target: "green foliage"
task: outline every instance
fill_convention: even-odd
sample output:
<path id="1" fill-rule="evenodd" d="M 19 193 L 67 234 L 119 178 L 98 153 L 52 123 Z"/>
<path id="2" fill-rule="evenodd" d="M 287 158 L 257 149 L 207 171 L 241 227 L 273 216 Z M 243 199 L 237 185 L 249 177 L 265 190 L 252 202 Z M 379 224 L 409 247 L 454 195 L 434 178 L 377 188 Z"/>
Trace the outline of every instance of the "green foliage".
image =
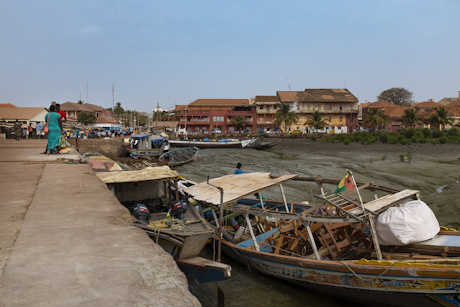
<path id="1" fill-rule="evenodd" d="M 409 139 L 413 137 L 415 133 L 415 129 L 412 128 L 412 129 L 405 130 L 404 134 L 403 134 L 405 138 L 408 138 Z"/>
<path id="2" fill-rule="evenodd" d="M 346 138 L 345 140 L 344 138 L 343 144 L 348 145 L 352 142 L 350 138 Z"/>
<path id="3" fill-rule="evenodd" d="M 444 135 L 442 131 L 438 130 L 434 130 L 432 133 L 432 137 L 435 138 L 439 138 L 443 136 Z"/>
<path id="4" fill-rule="evenodd" d="M 405 110 L 401 120 L 403 124 L 407 127 L 409 127 L 415 125 L 419 122 L 418 117 L 418 110 L 416 110 L 411 108 Z"/>
<path id="5" fill-rule="evenodd" d="M 373 109 L 369 109 L 367 114 L 366 115 L 365 121 L 366 123 L 377 127 L 376 128 L 378 131 L 380 127 L 385 127 L 385 124 L 390 122 L 391 121 L 390 116 L 386 115 L 384 110 L 383 109 L 379 109 L 371 108 Z"/>
<path id="6" fill-rule="evenodd" d="M 453 137 L 459 136 L 459 132 L 457 128 L 452 128 L 448 130 L 447 133 L 448 136 L 455 136 Z"/>
<path id="7" fill-rule="evenodd" d="M 327 126 L 327 123 L 323 120 L 321 115 L 319 112 L 319 110 L 316 110 L 312 115 L 312 117 L 305 122 L 304 125 L 308 125 L 310 127 L 314 127 L 315 129 L 319 129 L 324 127 Z"/>
<path id="8" fill-rule="evenodd" d="M 400 161 L 402 162 L 406 162 L 410 163 L 412 159 L 412 155 L 409 151 L 408 153 L 402 154 L 400 154 Z"/>
<path id="9" fill-rule="evenodd" d="M 387 143 L 390 136 L 389 133 L 385 132 L 382 132 L 377 135 L 378 140 L 383 143 Z"/>
<path id="10" fill-rule="evenodd" d="M 78 119 L 77 117 L 78 122 L 80 122 L 86 126 L 86 125 L 91 124 L 96 122 L 96 117 L 93 113 L 87 112 L 82 112 L 78 114 Z"/>
<path id="11" fill-rule="evenodd" d="M 231 121 L 232 124 L 235 125 L 236 129 L 240 132 L 241 132 L 241 130 L 245 128 L 248 124 L 248 123 L 245 117 L 243 116 L 234 116 Z"/>
<path id="12" fill-rule="evenodd" d="M 432 136 L 431 130 L 428 128 L 423 128 L 422 131 L 424 137 L 427 138 L 431 138 Z"/>
<path id="13" fill-rule="evenodd" d="M 404 88 L 391 88 L 389 89 L 384 91 L 376 98 L 380 101 L 387 101 L 397 105 L 401 105 L 405 103 L 412 103 L 412 99 L 413 93 L 408 90 Z"/>
<path id="14" fill-rule="evenodd" d="M 412 144 L 412 140 L 410 139 L 406 139 L 404 138 L 398 142 L 402 145 L 408 145 Z"/>
<path id="15" fill-rule="evenodd" d="M 439 140 L 440 143 L 443 144 L 447 143 L 447 138 L 443 136 L 444 137 L 440 137 Z"/>
<path id="16" fill-rule="evenodd" d="M 120 115 L 124 113 L 126 111 L 121 107 L 121 103 L 119 102 L 117 102 L 114 108 L 114 112 L 116 115 Z"/>
<path id="17" fill-rule="evenodd" d="M 313 134 L 311 137 L 312 142 L 313 141 L 317 141 L 318 139 L 318 135 L 317 134 Z"/>
<path id="18" fill-rule="evenodd" d="M 274 123 L 280 126 L 284 123 L 285 127 L 284 132 L 286 132 L 288 127 L 292 124 L 297 123 L 297 114 L 293 111 L 290 110 L 290 106 L 287 104 L 281 104 L 281 105 L 276 112 L 274 116 Z"/>

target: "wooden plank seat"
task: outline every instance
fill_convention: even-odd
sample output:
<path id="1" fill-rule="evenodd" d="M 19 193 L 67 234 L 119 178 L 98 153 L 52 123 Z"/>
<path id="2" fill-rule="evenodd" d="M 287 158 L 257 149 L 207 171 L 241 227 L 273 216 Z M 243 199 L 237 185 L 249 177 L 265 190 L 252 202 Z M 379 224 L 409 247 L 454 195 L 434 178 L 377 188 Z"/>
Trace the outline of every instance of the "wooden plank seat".
<path id="1" fill-rule="evenodd" d="M 390 194 L 382 197 L 376 200 L 371 201 L 364 204 L 365 211 L 372 213 L 377 214 L 385 210 L 390 207 L 409 199 L 419 199 L 419 190 L 412 190 L 406 189 L 394 194 Z M 348 211 L 354 215 L 360 215 L 364 213 L 361 207 L 357 207 Z"/>

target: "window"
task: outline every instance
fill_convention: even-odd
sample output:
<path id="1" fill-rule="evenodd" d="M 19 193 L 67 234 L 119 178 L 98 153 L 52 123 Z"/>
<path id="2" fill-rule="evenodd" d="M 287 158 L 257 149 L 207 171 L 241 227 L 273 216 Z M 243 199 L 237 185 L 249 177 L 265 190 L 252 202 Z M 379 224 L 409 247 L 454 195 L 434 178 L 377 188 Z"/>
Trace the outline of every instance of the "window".
<path id="1" fill-rule="evenodd" d="M 224 116 L 213 116 L 213 122 L 223 122 L 224 120 Z"/>
<path id="2" fill-rule="evenodd" d="M 329 117 L 329 122 L 332 122 L 332 117 Z"/>
<path id="3" fill-rule="evenodd" d="M 340 122 L 342 122 L 343 118 L 344 117 L 340 117 Z"/>
<path id="4" fill-rule="evenodd" d="M 261 105 L 259 107 L 260 110 L 264 109 L 264 107 L 265 106 Z"/>

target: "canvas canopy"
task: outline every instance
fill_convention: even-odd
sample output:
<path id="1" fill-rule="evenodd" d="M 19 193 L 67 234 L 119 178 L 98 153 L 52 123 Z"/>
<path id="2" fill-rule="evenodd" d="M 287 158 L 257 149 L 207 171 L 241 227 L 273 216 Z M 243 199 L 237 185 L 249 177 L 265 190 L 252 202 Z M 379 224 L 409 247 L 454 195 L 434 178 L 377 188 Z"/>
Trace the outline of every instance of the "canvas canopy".
<path id="1" fill-rule="evenodd" d="M 99 178 L 106 184 L 111 183 L 139 182 L 144 181 L 157 181 L 168 180 L 173 179 L 178 177 L 178 172 L 170 169 L 168 166 L 163 166 L 159 167 L 148 167 L 144 169 L 140 170 L 132 171 L 110 172 L 104 172 L 96 173 Z"/>
<path id="2" fill-rule="evenodd" d="M 255 173 L 248 173 L 233 175 L 229 175 L 209 180 L 210 184 L 223 188 L 223 203 L 226 204 L 247 196 L 267 189 L 298 177 L 298 174 L 290 175 L 285 175 L 274 178 L 270 173 L 264 173 L 259 172 Z M 184 189 L 184 192 L 190 195 L 197 201 L 204 202 L 213 205 L 220 205 L 220 192 L 217 188 L 210 185 L 206 182 L 204 182 Z"/>

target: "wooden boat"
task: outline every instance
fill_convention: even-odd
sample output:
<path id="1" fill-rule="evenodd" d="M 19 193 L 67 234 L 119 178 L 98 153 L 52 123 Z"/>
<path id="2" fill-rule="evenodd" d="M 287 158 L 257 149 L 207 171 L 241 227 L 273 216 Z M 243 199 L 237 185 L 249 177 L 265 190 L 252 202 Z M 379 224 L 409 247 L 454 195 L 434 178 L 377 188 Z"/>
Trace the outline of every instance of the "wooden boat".
<path id="1" fill-rule="evenodd" d="M 159 157 L 159 160 L 167 161 L 169 166 L 175 166 L 184 164 L 193 161 L 197 155 L 199 149 L 196 147 L 183 147 L 185 148 L 180 148 L 166 152 Z"/>
<path id="2" fill-rule="evenodd" d="M 98 177 L 103 181 L 125 207 L 127 207 L 134 216 L 134 208 L 141 203 L 153 213 L 149 214 L 148 223 L 141 223 L 139 219 L 134 218 L 134 225 L 142 229 L 157 243 L 166 251 L 172 255 L 181 270 L 195 280 L 201 283 L 223 280 L 229 278 L 231 273 L 231 267 L 223 263 L 199 257 L 200 253 L 206 245 L 208 240 L 216 233 L 206 220 L 202 219 L 193 206 L 189 206 L 181 217 L 167 217 L 168 213 L 164 212 L 164 203 L 175 206 L 179 199 L 179 190 L 177 184 L 179 177 L 177 172 L 172 170 L 167 166 L 160 167 L 149 167 L 142 170 L 130 171 L 97 173 Z M 171 187 L 167 186 L 173 186 L 175 192 L 171 194 Z"/>
<path id="3" fill-rule="evenodd" d="M 282 279 L 312 290 L 367 305 L 404 306 L 458 306 L 460 301 L 460 233 L 452 230 L 441 230 L 434 238 L 420 243 L 403 246 L 379 246 L 372 218 L 388 208 L 392 208 L 404 201 L 419 197 L 419 190 L 397 191 L 372 184 L 357 185 L 369 200 L 362 205 L 342 194 L 325 194 L 323 187 L 326 180 L 317 180 L 322 194 L 315 194 L 318 204 L 287 203 L 281 183 L 296 179 L 297 175 L 272 176 L 268 173 L 250 173 L 221 177 L 186 188 L 184 192 L 198 202 L 202 215 L 207 210 L 219 210 L 227 216 L 237 213 L 242 216 L 249 233 L 244 235 L 241 243 L 234 239 L 226 239 L 235 231 L 227 230 L 227 236 L 215 237 L 220 242 L 223 252 L 254 269 L 271 276 Z M 283 200 L 277 201 L 262 199 L 261 192 L 269 188 L 280 186 Z M 260 197 L 248 199 L 256 193 Z M 383 192 L 388 195 L 380 196 Z M 214 212 L 214 219 L 218 222 Z"/>
<path id="4" fill-rule="evenodd" d="M 151 135 L 147 133 L 142 133 L 138 134 L 132 134 L 129 143 L 129 147 L 128 149 L 130 153 L 131 157 L 137 158 L 140 157 L 156 157 L 160 156 L 163 152 L 168 143 L 167 139 L 161 136 L 157 136 Z"/>
<path id="5" fill-rule="evenodd" d="M 191 147 L 191 146 L 199 148 L 246 148 L 250 144 L 256 141 L 254 137 L 253 139 L 237 140 L 231 139 L 211 140 L 207 139 L 201 140 L 169 140 L 170 146 L 181 147 Z"/>
<path id="6" fill-rule="evenodd" d="M 247 148 L 250 148 L 258 150 L 262 150 L 270 148 L 276 145 L 276 143 L 271 142 L 257 141 L 256 141 L 251 144 L 248 145 Z"/>

